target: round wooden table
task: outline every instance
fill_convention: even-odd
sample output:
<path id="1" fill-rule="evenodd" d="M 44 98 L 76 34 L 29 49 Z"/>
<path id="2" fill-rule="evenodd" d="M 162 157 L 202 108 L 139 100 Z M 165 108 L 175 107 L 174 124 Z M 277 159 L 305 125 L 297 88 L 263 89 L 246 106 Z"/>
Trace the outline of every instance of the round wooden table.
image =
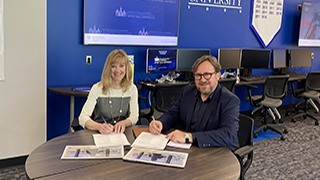
<path id="1" fill-rule="evenodd" d="M 237 180 L 240 175 L 240 165 L 234 154 L 228 149 L 224 147 L 216 147 L 199 149 L 198 147 L 193 145 L 190 149 L 180 149 L 166 146 L 165 150 L 190 153 L 189 154 L 185 169 L 134 162 L 123 161 L 122 159 L 106 159 L 84 160 L 61 160 L 60 158 L 66 145 L 94 145 L 93 134 L 98 133 L 95 131 L 85 130 L 81 130 L 76 132 L 66 134 L 50 140 L 37 148 L 30 154 L 26 161 L 25 168 L 28 179 L 141 179 L 170 179 L 174 180 L 179 179 L 202 179 Z M 141 126 L 133 126 L 127 128 L 125 133 L 129 142 L 132 143 L 135 138 L 133 134 L 132 128 L 143 127 Z M 131 147 L 125 147 L 126 154 Z"/>

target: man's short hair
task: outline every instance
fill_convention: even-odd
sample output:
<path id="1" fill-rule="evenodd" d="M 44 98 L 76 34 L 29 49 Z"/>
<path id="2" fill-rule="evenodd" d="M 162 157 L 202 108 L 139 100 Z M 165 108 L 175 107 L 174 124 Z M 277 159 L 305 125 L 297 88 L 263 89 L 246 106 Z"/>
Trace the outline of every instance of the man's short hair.
<path id="1" fill-rule="evenodd" d="M 204 62 L 207 61 L 208 61 L 212 64 L 214 68 L 216 73 L 220 71 L 221 70 L 221 66 L 218 62 L 216 58 L 210 55 L 203 55 L 203 56 L 196 60 L 192 67 L 192 71 L 194 74 L 197 70 L 199 65 Z"/>

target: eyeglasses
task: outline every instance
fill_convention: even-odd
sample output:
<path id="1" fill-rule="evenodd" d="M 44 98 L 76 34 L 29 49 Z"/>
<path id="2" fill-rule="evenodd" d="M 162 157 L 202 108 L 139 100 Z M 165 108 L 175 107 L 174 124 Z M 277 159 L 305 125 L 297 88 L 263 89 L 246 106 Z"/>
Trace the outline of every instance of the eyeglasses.
<path id="1" fill-rule="evenodd" d="M 213 76 L 211 75 L 215 74 L 215 71 L 214 73 L 210 73 L 198 74 L 194 74 L 195 81 L 196 80 L 201 80 L 203 75 L 204 79 L 208 80 Z"/>

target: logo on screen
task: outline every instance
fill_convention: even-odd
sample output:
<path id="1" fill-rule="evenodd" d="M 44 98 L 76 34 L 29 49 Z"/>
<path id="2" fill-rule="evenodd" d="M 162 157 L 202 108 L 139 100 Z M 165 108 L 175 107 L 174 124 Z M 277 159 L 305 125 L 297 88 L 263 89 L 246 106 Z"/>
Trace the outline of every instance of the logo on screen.
<path id="1" fill-rule="evenodd" d="M 226 13 L 227 9 L 231 9 L 230 10 L 234 9 L 239 11 L 239 13 L 242 13 L 241 0 L 231 0 L 227 1 L 207 0 L 189 0 L 188 5 L 188 9 L 191 9 L 191 6 L 199 6 L 203 7 L 204 6 L 206 7 L 206 11 L 209 11 L 211 7 L 212 8 L 220 8 L 224 9 L 224 13 L 225 11 Z"/>
<path id="2" fill-rule="evenodd" d="M 126 17 L 126 11 L 121 9 L 123 8 L 121 7 L 115 11 L 115 16 L 120 17 Z"/>

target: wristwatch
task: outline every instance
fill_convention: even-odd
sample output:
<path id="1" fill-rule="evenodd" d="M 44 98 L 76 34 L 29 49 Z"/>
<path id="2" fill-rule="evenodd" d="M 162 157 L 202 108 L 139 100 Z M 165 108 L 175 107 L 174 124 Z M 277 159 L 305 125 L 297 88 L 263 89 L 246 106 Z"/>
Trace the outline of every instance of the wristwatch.
<path id="1" fill-rule="evenodd" d="M 185 143 L 190 143 L 190 141 L 191 133 L 185 133 L 184 138 L 185 136 Z"/>

